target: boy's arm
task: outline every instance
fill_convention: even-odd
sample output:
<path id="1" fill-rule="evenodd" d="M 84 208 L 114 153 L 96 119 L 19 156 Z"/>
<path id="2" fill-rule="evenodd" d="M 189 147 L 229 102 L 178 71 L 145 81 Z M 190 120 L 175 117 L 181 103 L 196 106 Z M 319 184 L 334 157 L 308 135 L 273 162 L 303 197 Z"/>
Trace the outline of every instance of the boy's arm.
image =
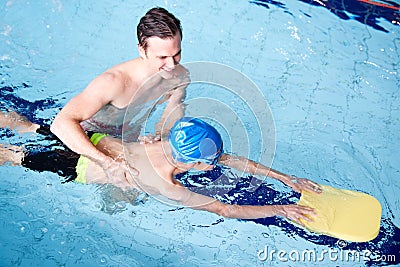
<path id="1" fill-rule="evenodd" d="M 232 205 L 223 203 L 213 198 L 195 193 L 182 186 L 177 183 L 173 184 L 164 185 L 160 193 L 166 197 L 192 209 L 203 210 L 211 212 L 227 218 L 250 219 L 255 219 L 276 216 L 280 216 L 303 225 L 302 220 L 310 221 L 310 216 L 316 215 L 315 214 L 312 208 L 296 205 L 265 205 L 261 206 L 243 205 Z"/>
<path id="2" fill-rule="evenodd" d="M 303 178 L 299 178 L 285 174 L 276 170 L 267 167 L 261 164 L 240 156 L 236 156 L 227 154 L 222 154 L 218 162 L 219 163 L 234 169 L 255 175 L 267 176 L 278 180 L 284 183 L 290 187 L 297 192 L 304 190 L 310 191 L 318 193 L 322 192 L 321 187 L 316 183 L 310 180 Z"/>

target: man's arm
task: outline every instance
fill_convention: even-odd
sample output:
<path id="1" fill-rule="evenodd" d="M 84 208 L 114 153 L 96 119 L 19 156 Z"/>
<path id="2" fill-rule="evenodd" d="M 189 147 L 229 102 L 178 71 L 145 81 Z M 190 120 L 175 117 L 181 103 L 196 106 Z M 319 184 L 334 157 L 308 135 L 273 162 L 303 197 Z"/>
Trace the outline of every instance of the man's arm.
<path id="1" fill-rule="evenodd" d="M 175 70 L 177 77 L 172 79 L 168 81 L 171 85 L 171 91 L 167 92 L 167 104 L 160 119 L 156 125 L 155 124 L 156 135 L 160 137 L 163 135 L 168 135 L 170 130 L 176 121 L 184 116 L 184 111 L 185 107 L 183 103 L 186 96 L 186 88 L 190 82 L 189 72 L 182 65 L 178 65 Z M 172 88 L 176 87 L 174 90 Z"/>
<path id="2" fill-rule="evenodd" d="M 50 129 L 63 143 L 76 153 L 83 155 L 97 162 L 101 162 L 105 159 L 105 155 L 97 150 L 89 140 L 84 131 L 80 125 L 81 122 L 90 118 L 108 103 L 112 101 L 116 94 L 117 94 L 121 91 L 119 77 L 113 73 L 104 73 L 93 80 L 84 91 L 72 98 L 64 107 L 55 118 Z"/>
<path id="3" fill-rule="evenodd" d="M 225 154 L 222 154 L 218 162 L 221 164 L 229 167 L 241 171 L 255 175 L 267 176 L 278 180 L 284 183 L 289 186 L 294 190 L 300 193 L 302 190 L 306 190 L 318 193 L 322 191 L 321 187 L 316 183 L 307 179 L 294 177 L 265 166 L 243 157 Z"/>
<path id="4" fill-rule="evenodd" d="M 156 141 L 160 141 L 162 137 L 168 136 L 170 130 L 173 126 L 175 122 L 184 116 L 185 106 L 183 102 L 186 96 L 186 88 L 190 83 L 190 78 L 188 70 L 181 65 L 177 65 L 175 71 L 175 77 L 167 80 L 163 80 L 163 86 L 168 90 L 164 95 L 162 102 L 167 101 L 166 106 L 160 118 L 155 126 L 155 135 L 151 135 L 141 136 L 138 138 L 141 143 L 151 143 Z"/>
<path id="5" fill-rule="evenodd" d="M 184 113 L 184 106 L 183 101 L 186 95 L 186 85 L 173 90 L 168 98 L 167 104 L 159 121 L 155 126 L 156 135 L 160 137 L 169 133 L 169 131 L 177 120 L 183 117 Z"/>
<path id="6" fill-rule="evenodd" d="M 102 74 L 93 80 L 84 91 L 72 98 L 59 113 L 54 120 L 50 129 L 63 143 L 73 151 L 89 158 L 101 166 L 106 170 L 109 178 L 115 169 L 121 168 L 121 163 L 117 163 L 111 158 L 101 152 L 92 144 L 82 128 L 80 124 L 84 120 L 88 119 L 98 112 L 102 107 L 111 102 L 124 91 L 124 78 L 122 74 L 118 72 L 107 72 Z"/>

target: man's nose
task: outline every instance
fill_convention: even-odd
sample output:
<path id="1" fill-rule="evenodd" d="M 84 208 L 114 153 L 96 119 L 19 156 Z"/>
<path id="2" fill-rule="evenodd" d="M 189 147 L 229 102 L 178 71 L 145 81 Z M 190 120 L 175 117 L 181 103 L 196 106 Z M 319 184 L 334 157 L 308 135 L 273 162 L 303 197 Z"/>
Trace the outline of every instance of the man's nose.
<path id="1" fill-rule="evenodd" d="M 166 60 L 166 64 L 167 68 L 173 70 L 175 68 L 175 64 L 176 65 L 173 57 L 168 57 Z"/>

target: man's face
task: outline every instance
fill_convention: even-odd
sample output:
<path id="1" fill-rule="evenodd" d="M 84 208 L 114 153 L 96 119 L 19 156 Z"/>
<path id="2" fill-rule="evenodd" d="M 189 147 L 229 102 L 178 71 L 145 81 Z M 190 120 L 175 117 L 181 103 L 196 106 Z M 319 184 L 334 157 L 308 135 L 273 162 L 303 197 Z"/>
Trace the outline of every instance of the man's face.
<path id="1" fill-rule="evenodd" d="M 148 65 L 151 71 L 155 73 L 160 71 L 161 76 L 166 79 L 172 78 L 175 67 L 180 61 L 181 57 L 181 38 L 179 33 L 172 38 L 162 39 L 158 37 L 151 37 L 147 39 L 148 46 L 147 47 L 147 51 L 140 47 L 139 48 L 142 58 L 144 58 Z"/>

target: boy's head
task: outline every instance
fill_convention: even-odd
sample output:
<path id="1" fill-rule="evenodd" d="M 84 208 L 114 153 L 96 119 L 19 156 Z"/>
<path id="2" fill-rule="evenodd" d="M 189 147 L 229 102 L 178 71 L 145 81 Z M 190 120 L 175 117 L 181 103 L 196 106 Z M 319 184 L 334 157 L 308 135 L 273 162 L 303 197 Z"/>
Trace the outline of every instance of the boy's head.
<path id="1" fill-rule="evenodd" d="M 173 158 L 177 161 L 184 163 L 196 163 L 201 162 L 210 165 L 215 165 L 223 151 L 223 142 L 221 136 L 215 128 L 209 124 L 197 118 L 187 117 L 183 117 L 175 123 L 175 125 L 171 128 L 169 136 L 169 142 L 171 147 Z"/>

